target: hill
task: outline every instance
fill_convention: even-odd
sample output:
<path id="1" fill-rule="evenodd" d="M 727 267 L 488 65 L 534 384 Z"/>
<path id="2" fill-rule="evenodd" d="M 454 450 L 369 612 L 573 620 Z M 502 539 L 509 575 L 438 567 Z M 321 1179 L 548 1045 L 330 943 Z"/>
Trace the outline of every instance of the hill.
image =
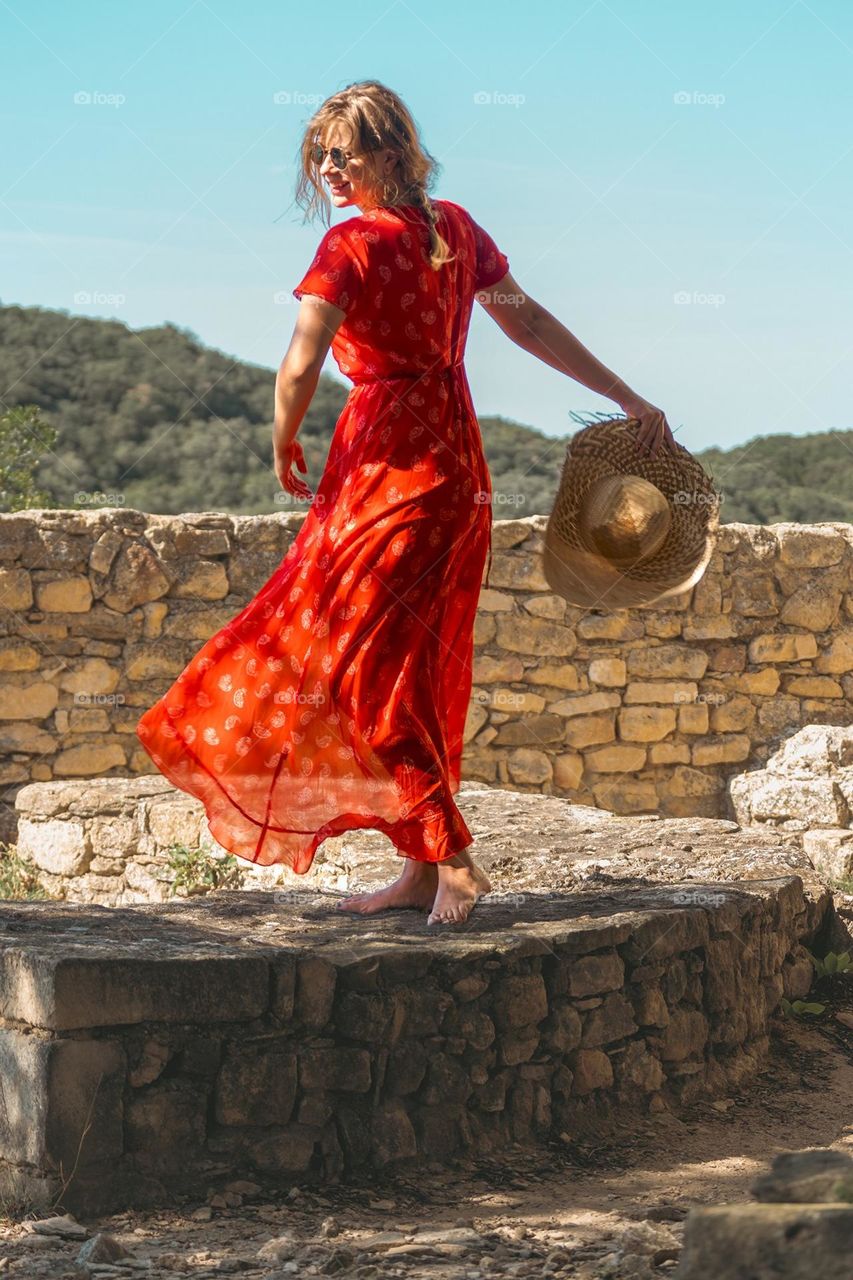
<path id="1" fill-rule="evenodd" d="M 34 402 L 58 433 L 56 448 L 41 462 L 36 480 L 58 508 L 92 503 L 91 494 L 105 495 L 99 505 L 121 505 L 159 513 L 210 510 L 247 514 L 305 508 L 283 493 L 273 472 L 271 443 L 274 371 L 204 346 L 193 333 L 170 324 L 135 331 L 119 321 L 89 318 L 41 308 L 0 305 L 0 384 L 5 408 Z M 710 449 L 697 453 L 724 494 L 723 522 L 853 521 L 853 431 L 834 431 L 806 436 L 765 435 L 730 450 Z M 572 430 L 559 439 L 500 416 L 483 416 L 480 424 L 495 495 L 494 518 L 549 512 Z M 300 430 L 310 485 L 316 487 L 349 386 L 324 373 Z"/>

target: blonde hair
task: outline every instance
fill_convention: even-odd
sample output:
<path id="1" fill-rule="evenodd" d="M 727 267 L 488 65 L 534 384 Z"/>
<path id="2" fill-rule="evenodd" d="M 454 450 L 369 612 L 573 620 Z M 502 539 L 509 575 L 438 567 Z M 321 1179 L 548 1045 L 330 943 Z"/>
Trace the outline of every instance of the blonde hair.
<path id="1" fill-rule="evenodd" d="M 436 227 L 437 210 L 427 193 L 441 167 L 422 143 L 416 122 L 400 97 L 378 80 L 365 80 L 350 84 L 324 101 L 308 121 L 299 149 L 301 168 L 295 195 L 296 202 L 305 212 L 307 220 L 321 210 L 325 226 L 330 226 L 331 203 L 312 155 L 313 146 L 318 141 L 323 144 L 333 126 L 341 123 L 349 130 L 350 144 L 365 152 L 389 148 L 399 155 L 397 166 L 390 177 L 377 179 L 377 204 L 396 205 L 403 199 L 424 209 L 427 215 L 430 240 L 430 264 L 435 270 L 455 257 Z"/>

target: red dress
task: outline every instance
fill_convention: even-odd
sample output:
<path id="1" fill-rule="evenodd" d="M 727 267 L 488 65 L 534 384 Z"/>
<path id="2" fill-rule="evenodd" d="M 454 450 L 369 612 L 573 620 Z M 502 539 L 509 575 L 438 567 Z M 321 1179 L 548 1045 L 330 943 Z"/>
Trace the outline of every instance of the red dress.
<path id="1" fill-rule="evenodd" d="M 270 579 L 240 613 L 201 647 L 168 691 L 137 721 L 136 734 L 161 774 L 204 803 L 209 831 L 223 849 L 257 864 L 285 863 L 299 874 L 307 871 L 322 840 L 357 827 L 385 832 L 401 855 L 436 863 L 469 847 L 473 838 L 452 797 L 458 792 L 464 728 L 472 686 L 473 628 L 491 531 L 491 482 L 462 357 L 476 291 L 502 279 L 509 261 L 461 205 L 439 198 L 437 226 L 456 258 L 435 271 L 429 266 L 427 214 L 418 206 L 372 210 L 329 229 L 294 295 L 319 295 L 347 312 L 330 348 L 339 368 L 354 383 L 335 428 L 325 469 L 298 535 Z"/>

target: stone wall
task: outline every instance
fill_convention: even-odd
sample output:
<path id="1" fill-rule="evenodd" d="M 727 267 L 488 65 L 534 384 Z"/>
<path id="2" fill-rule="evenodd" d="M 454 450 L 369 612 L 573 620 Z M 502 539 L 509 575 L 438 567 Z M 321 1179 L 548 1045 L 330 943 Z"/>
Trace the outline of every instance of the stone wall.
<path id="1" fill-rule="evenodd" d="M 853 697 L 853 525 L 723 525 L 708 571 L 693 590 L 658 606 L 611 613 L 576 609 L 551 592 L 542 575 L 539 550 L 546 517 L 495 522 L 490 587 L 482 589 L 475 636 L 475 682 L 467 725 L 466 777 L 559 796 L 621 813 L 727 816 L 727 777 L 762 765 L 778 742 L 806 723 L 849 724 Z M 201 644 L 238 613 L 278 567 L 303 519 L 302 514 L 249 517 L 204 513 L 174 517 L 106 507 L 95 511 L 45 510 L 0 515 L 0 746 L 4 807 L 0 838 L 11 838 L 15 789 L 30 781 L 152 773 L 155 768 L 134 735 L 139 715 L 166 690 Z"/>
<path id="2" fill-rule="evenodd" d="M 801 877 L 713 885 L 702 894 L 694 882 L 573 895 L 532 894 L 517 908 L 482 907 L 463 933 L 429 930 L 422 919 L 376 919 L 369 932 L 356 931 L 317 894 L 227 893 L 183 903 L 111 908 L 66 904 L 17 903 L 0 927 L 0 1062 L 7 1093 L 0 1114 L 0 1193 L 50 1205 L 60 1191 L 64 1208 L 92 1213 L 138 1204 L 168 1202 L 169 1196 L 243 1176 L 303 1183 L 415 1161 L 446 1161 L 522 1143 L 571 1142 L 620 1114 L 652 1113 L 735 1091 L 757 1070 L 767 1053 L 770 1016 L 784 994 L 801 996 L 813 979 L 804 944 L 829 920 L 832 899 L 823 891 L 805 893 Z"/>

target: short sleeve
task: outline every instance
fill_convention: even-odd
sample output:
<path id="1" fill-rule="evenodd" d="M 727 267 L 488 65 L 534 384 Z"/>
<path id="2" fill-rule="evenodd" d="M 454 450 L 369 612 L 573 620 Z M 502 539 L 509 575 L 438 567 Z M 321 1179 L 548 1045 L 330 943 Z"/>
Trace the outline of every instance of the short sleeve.
<path id="1" fill-rule="evenodd" d="M 488 232 L 471 217 L 471 222 L 475 237 L 476 261 L 475 292 L 495 284 L 505 276 L 509 269 L 509 260 L 500 250 Z"/>
<path id="2" fill-rule="evenodd" d="M 308 269 L 300 282 L 292 291 L 294 296 L 299 299 L 305 294 L 317 296 L 337 306 L 347 313 L 351 311 L 360 293 L 362 282 L 361 265 L 341 227 L 332 227 L 326 232 Z"/>

